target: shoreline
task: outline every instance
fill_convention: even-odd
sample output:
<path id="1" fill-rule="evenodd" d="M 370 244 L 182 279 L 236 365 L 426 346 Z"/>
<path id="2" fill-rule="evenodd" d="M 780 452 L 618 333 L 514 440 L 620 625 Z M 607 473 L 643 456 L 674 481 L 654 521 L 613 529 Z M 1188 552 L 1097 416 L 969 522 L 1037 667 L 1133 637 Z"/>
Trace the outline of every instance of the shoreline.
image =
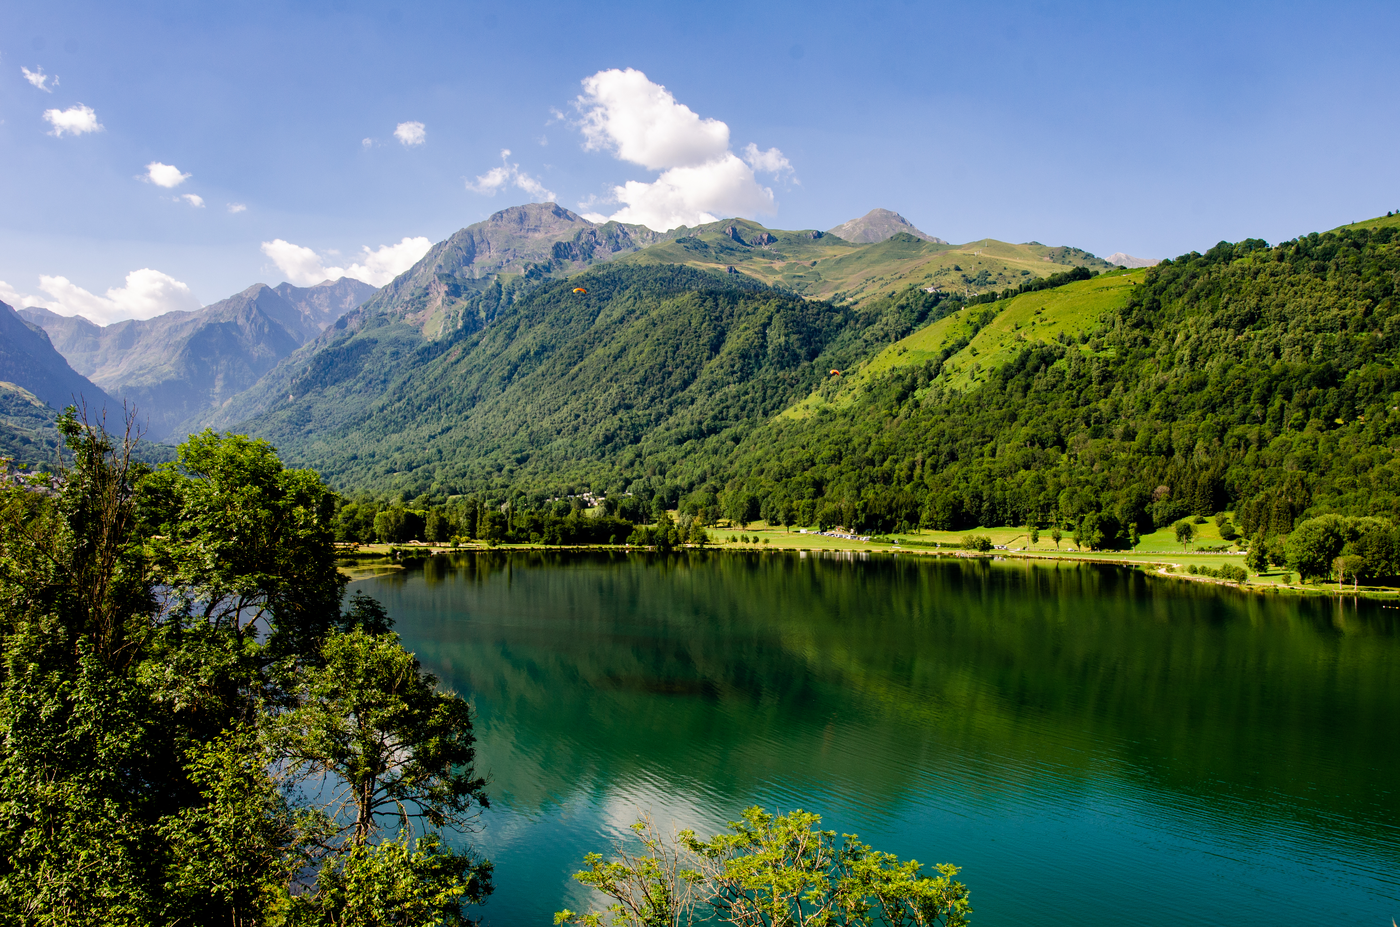
<path id="1" fill-rule="evenodd" d="M 1154 578 L 1201 583 L 1261 594 L 1365 598 L 1378 601 L 1400 600 L 1400 589 L 1385 587 L 1339 587 L 1335 584 L 1310 584 L 1264 579 L 1254 573 L 1244 582 L 1188 573 L 1184 564 L 1157 552 L 1114 555 L 1102 552 L 1010 550 L 974 551 L 949 547 L 917 548 L 898 544 L 853 541 L 840 544 L 815 544 L 771 543 L 718 543 L 701 546 L 686 545 L 671 552 L 693 552 L 867 554 L 990 560 L 1021 560 L 1045 563 L 1096 564 L 1132 568 Z M 341 570 L 354 581 L 406 568 L 406 562 L 455 553 L 525 552 L 598 553 L 657 553 L 656 547 L 596 544 L 566 545 L 487 543 L 475 541 L 457 546 L 424 543 L 339 546 L 338 555 L 342 560 L 375 561 L 376 570 Z M 1186 552 L 1185 556 L 1230 562 L 1239 560 L 1237 554 L 1193 554 Z M 788 539 L 817 537 L 821 535 L 788 535 Z"/>

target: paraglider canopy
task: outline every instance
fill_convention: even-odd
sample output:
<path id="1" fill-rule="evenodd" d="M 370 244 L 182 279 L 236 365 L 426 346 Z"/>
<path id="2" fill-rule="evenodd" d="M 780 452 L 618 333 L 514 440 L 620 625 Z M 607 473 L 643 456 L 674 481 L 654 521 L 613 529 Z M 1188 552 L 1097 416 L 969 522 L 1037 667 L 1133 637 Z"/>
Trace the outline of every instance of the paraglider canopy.
<path id="1" fill-rule="evenodd" d="M 582 287 L 576 287 L 573 289 L 573 293 L 578 294 L 586 294 L 587 290 Z"/>
<path id="2" fill-rule="evenodd" d="M 841 376 L 841 371 L 837 369 L 830 369 L 830 376 Z"/>

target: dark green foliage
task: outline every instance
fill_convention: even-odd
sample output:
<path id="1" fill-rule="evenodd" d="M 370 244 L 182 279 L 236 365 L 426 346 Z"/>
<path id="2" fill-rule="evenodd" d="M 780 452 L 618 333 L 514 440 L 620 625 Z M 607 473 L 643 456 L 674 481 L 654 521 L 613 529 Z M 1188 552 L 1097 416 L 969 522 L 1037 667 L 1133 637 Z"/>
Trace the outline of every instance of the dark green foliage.
<path id="1" fill-rule="evenodd" d="M 1200 575 L 1243 583 L 1248 580 L 1248 574 L 1245 569 L 1231 564 L 1225 564 L 1218 567 L 1192 565 L 1188 565 L 1187 572 L 1193 575 Z"/>
<path id="2" fill-rule="evenodd" d="M 962 548 L 979 552 L 987 552 L 993 549 L 993 545 L 989 537 L 985 535 L 968 535 L 962 539 Z"/>
<path id="3" fill-rule="evenodd" d="M 1327 514 L 1299 522 L 1288 537 L 1285 549 L 1288 567 L 1298 572 L 1306 580 L 1350 577 L 1372 580 L 1400 575 L 1400 534 L 1388 519 Z"/>
<path id="4" fill-rule="evenodd" d="M 489 891 L 489 863 L 439 849 L 423 828 L 402 827 L 388 850 L 377 815 L 385 794 L 407 799 L 431 826 L 456 822 L 485 799 L 472 772 L 471 725 L 465 701 L 435 689 L 397 642 L 383 608 L 361 596 L 340 612 L 344 580 L 336 568 L 330 539 L 335 497 L 313 473 L 285 469 L 267 445 L 236 436 L 198 435 L 180 449 L 180 465 L 153 470 L 131 458 L 132 441 L 116 442 L 70 413 L 57 422 L 71 453 L 58 478 L 0 485 L 0 924 L 65 924 L 314 923 L 329 896 L 338 910 L 418 902 L 417 913 L 461 919 L 460 905 Z M 373 763 L 321 764 L 333 774 L 323 787 L 354 781 L 359 799 L 348 828 L 318 790 L 288 788 L 315 759 L 336 754 L 336 733 L 351 729 L 350 753 L 367 754 L 362 744 L 391 744 L 394 768 L 412 772 L 406 787 Z M 302 740 L 280 736 L 288 719 L 296 719 Z"/>
<path id="5" fill-rule="evenodd" d="M 825 381 L 830 367 L 839 369 L 938 317 L 953 303 L 912 287 L 857 310 L 776 292 L 739 275 L 722 276 L 683 267 L 608 266 L 558 283 L 546 283 L 499 311 L 485 327 L 467 327 L 430 342 L 402 321 L 375 316 L 335 337 L 288 386 L 272 409 L 250 425 L 256 433 L 274 440 L 284 454 L 317 468 L 343 487 L 384 495 L 489 493 L 501 501 L 517 488 L 558 491 L 570 483 L 615 492 L 631 489 L 644 495 L 701 487 L 747 433 Z"/>
<path id="6" fill-rule="evenodd" d="M 1400 434 L 1400 238 L 1392 228 L 1312 235 L 1271 248 L 1254 239 L 1153 267 L 1126 306 L 1109 314 L 1080 343 L 1032 344 L 966 394 L 942 388 L 939 364 L 893 370 L 849 408 L 803 420 L 776 420 L 741 444 L 729 465 L 736 488 L 848 512 L 842 523 L 865 530 L 892 530 L 887 513 L 897 498 L 914 498 L 922 525 L 949 530 L 1029 522 L 1079 526 L 1089 514 L 1118 519 L 1123 544 L 1131 527 L 1143 531 L 1234 507 L 1244 534 L 1285 535 L 1299 516 L 1323 510 L 1400 517 L 1395 440 Z"/>

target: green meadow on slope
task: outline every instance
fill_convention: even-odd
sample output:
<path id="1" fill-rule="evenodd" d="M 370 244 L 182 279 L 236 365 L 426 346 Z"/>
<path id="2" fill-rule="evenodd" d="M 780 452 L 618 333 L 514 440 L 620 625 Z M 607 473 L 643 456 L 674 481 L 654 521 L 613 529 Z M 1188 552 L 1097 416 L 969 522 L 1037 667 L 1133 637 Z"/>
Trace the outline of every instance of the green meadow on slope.
<path id="1" fill-rule="evenodd" d="M 841 371 L 840 378 L 782 413 L 787 418 L 803 418 L 827 407 L 844 408 L 855 405 L 877 379 L 899 368 L 940 362 L 945 386 L 962 392 L 1010 361 L 1028 345 L 1076 339 L 1096 325 L 1104 313 L 1123 306 L 1131 294 L 1133 286 L 1145 279 L 1145 270 L 1110 272 L 1090 280 L 1017 296 L 1003 302 L 965 306 L 881 350 L 853 370 Z"/>

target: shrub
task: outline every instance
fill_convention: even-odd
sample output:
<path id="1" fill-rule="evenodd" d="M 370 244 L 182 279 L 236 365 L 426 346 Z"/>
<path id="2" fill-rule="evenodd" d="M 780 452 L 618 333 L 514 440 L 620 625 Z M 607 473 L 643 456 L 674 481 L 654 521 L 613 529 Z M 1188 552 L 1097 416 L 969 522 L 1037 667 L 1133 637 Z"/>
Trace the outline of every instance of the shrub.
<path id="1" fill-rule="evenodd" d="M 982 535 L 968 535 L 963 538 L 962 543 L 962 548 L 982 552 L 990 551 L 993 547 L 991 540 L 988 536 Z"/>

